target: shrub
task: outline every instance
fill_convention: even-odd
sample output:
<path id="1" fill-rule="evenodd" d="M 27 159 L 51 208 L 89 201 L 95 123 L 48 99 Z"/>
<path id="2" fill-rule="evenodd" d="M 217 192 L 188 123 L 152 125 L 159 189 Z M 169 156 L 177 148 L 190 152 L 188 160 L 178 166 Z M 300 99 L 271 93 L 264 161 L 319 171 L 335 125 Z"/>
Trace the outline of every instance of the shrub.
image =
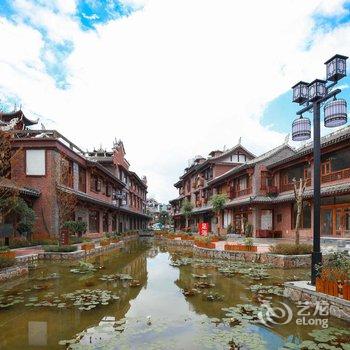
<path id="1" fill-rule="evenodd" d="M 250 223 L 246 223 L 245 225 L 244 232 L 246 237 L 252 237 L 253 231 L 253 225 Z"/>
<path id="2" fill-rule="evenodd" d="M 10 238 L 10 242 L 9 247 L 12 248 L 17 248 L 30 246 L 32 245 L 26 238 L 22 237 L 15 237 L 11 239 Z"/>
<path id="3" fill-rule="evenodd" d="M 68 229 L 71 233 L 76 234 L 81 234 L 85 232 L 86 232 L 87 226 L 87 225 L 85 222 L 81 221 L 76 221 L 70 220 L 72 221 L 66 221 L 63 226 L 63 227 Z"/>
<path id="4" fill-rule="evenodd" d="M 15 258 L 3 257 L 0 256 L 0 267 L 1 269 L 4 268 L 10 267 L 14 265 L 16 261 L 16 259 Z"/>
<path id="5" fill-rule="evenodd" d="M 253 244 L 254 242 L 252 237 L 245 237 L 244 242 L 245 245 L 248 246 L 253 246 Z"/>
<path id="6" fill-rule="evenodd" d="M 0 252 L 8 252 L 9 251 L 9 247 L 7 246 L 0 246 Z"/>
<path id="7" fill-rule="evenodd" d="M 311 244 L 301 244 L 297 245 L 294 243 L 279 243 L 269 248 L 270 252 L 274 254 L 291 255 L 296 255 L 311 254 L 313 249 Z"/>
<path id="8" fill-rule="evenodd" d="M 30 242 L 28 242 L 32 245 L 56 245 L 58 244 L 58 240 L 55 238 L 44 238 L 42 239 L 34 239 Z"/>
<path id="9" fill-rule="evenodd" d="M 77 246 L 71 245 L 65 245 L 61 246 L 57 245 L 48 245 L 50 246 L 45 246 L 44 249 L 45 252 L 72 252 L 77 251 Z"/>

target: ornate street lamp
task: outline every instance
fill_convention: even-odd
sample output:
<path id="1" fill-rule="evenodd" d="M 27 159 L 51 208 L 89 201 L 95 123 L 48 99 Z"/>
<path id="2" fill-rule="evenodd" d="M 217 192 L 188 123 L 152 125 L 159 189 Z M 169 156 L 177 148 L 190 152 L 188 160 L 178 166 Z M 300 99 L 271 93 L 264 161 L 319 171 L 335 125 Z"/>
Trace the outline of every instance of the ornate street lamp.
<path id="1" fill-rule="evenodd" d="M 337 127 L 343 125 L 347 123 L 347 104 L 345 100 L 343 99 L 337 99 L 335 98 L 334 100 L 327 103 L 324 108 L 324 125 L 327 127 Z"/>
<path id="2" fill-rule="evenodd" d="M 308 140 L 311 136 L 311 123 L 309 119 L 302 117 L 302 113 L 313 110 L 313 157 L 314 161 L 313 182 L 314 194 L 313 217 L 313 246 L 311 276 L 311 282 L 314 286 L 316 279 L 317 271 L 316 267 L 322 262 L 322 256 L 320 246 L 320 216 L 321 198 L 320 191 L 321 187 L 320 180 L 321 155 L 320 132 L 320 114 L 321 104 L 332 98 L 335 98 L 324 105 L 324 122 L 326 127 L 335 127 L 343 125 L 347 122 L 347 104 L 345 100 L 341 99 L 336 100 L 336 95 L 340 93 L 340 89 L 331 90 L 339 80 L 346 76 L 346 61 L 348 57 L 340 55 L 336 55 L 325 62 L 326 66 L 326 74 L 327 80 L 323 80 L 317 79 L 307 85 L 307 98 L 305 99 L 305 82 L 300 82 L 293 86 L 293 101 L 301 105 L 305 104 L 305 107 L 296 113 L 300 117 L 293 121 L 292 128 L 292 139 L 296 141 Z M 327 81 L 331 82 L 327 87 Z"/>
<path id="3" fill-rule="evenodd" d="M 326 70 L 327 80 L 335 82 L 339 81 L 342 78 L 346 76 L 346 61 L 348 57 L 336 54 L 336 55 L 331 58 L 325 62 L 326 68 Z"/>
<path id="4" fill-rule="evenodd" d="M 326 95 L 326 81 L 318 79 L 316 79 L 308 85 L 308 100 L 311 102 L 317 101 L 318 100 Z"/>
<path id="5" fill-rule="evenodd" d="M 292 140 L 295 141 L 302 141 L 307 140 L 311 138 L 311 123 L 310 119 L 309 119 L 302 116 L 299 117 L 293 121 L 292 128 Z"/>
<path id="6" fill-rule="evenodd" d="M 301 104 L 305 103 L 308 99 L 308 83 L 301 81 L 292 87 L 293 91 L 293 102 L 295 102 Z"/>

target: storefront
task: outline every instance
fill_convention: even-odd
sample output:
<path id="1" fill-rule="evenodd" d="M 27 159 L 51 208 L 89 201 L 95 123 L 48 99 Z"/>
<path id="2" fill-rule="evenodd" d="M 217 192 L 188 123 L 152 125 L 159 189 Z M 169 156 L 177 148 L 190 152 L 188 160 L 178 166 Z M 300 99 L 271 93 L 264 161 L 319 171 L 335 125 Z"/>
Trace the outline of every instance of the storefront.
<path id="1" fill-rule="evenodd" d="M 322 198 L 321 215 L 321 235 L 323 236 L 346 237 L 350 237 L 350 195 L 341 195 L 343 196 L 330 197 Z"/>

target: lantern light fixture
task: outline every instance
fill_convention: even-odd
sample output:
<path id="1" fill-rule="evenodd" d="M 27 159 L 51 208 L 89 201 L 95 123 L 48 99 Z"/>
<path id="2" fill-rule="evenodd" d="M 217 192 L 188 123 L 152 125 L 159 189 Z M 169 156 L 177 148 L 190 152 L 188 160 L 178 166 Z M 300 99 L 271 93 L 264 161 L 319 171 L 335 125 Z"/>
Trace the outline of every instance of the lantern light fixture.
<path id="1" fill-rule="evenodd" d="M 326 68 L 326 76 L 327 80 L 335 82 L 339 81 L 341 79 L 346 76 L 346 60 L 349 57 L 337 54 L 325 62 Z"/>
<path id="2" fill-rule="evenodd" d="M 347 123 L 347 104 L 346 100 L 342 99 L 338 99 L 334 98 L 334 100 L 328 102 L 324 107 L 324 123 L 325 127 L 336 127 L 341 126 Z"/>
<path id="3" fill-rule="evenodd" d="M 308 83 L 301 81 L 300 81 L 292 87 L 293 91 L 293 102 L 295 102 L 301 104 L 305 103 L 308 99 Z"/>
<path id="4" fill-rule="evenodd" d="M 311 122 L 309 118 L 304 118 L 301 114 L 301 116 L 294 120 L 292 126 L 292 140 L 295 141 L 303 141 L 307 140 L 311 138 Z"/>
<path id="5" fill-rule="evenodd" d="M 316 79 L 308 85 L 308 100 L 311 102 L 313 102 L 325 97 L 326 93 L 326 81 L 318 79 Z"/>

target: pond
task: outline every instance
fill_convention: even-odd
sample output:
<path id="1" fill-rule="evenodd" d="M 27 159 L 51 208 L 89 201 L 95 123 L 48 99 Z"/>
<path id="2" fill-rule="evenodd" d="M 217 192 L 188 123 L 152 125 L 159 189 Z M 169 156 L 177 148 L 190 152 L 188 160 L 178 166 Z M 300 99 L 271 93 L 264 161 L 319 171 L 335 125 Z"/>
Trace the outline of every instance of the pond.
<path id="1" fill-rule="evenodd" d="M 129 244 L 121 250 L 90 259 L 85 264 L 41 262 L 31 270 L 29 277 L 1 285 L 0 290 L 0 349 L 192 349 L 277 349 L 349 349 L 350 335 L 348 324 L 326 317 L 328 328 L 323 328 L 321 323 L 317 325 L 298 325 L 296 321 L 300 308 L 282 297 L 280 285 L 286 280 L 306 278 L 308 271 L 302 269 L 294 270 L 282 270 L 256 264 L 204 260 L 146 240 Z M 268 322 L 264 306 L 266 302 L 292 309 L 294 317 L 290 320 L 278 314 Z M 260 284 L 270 287 L 263 288 Z"/>

